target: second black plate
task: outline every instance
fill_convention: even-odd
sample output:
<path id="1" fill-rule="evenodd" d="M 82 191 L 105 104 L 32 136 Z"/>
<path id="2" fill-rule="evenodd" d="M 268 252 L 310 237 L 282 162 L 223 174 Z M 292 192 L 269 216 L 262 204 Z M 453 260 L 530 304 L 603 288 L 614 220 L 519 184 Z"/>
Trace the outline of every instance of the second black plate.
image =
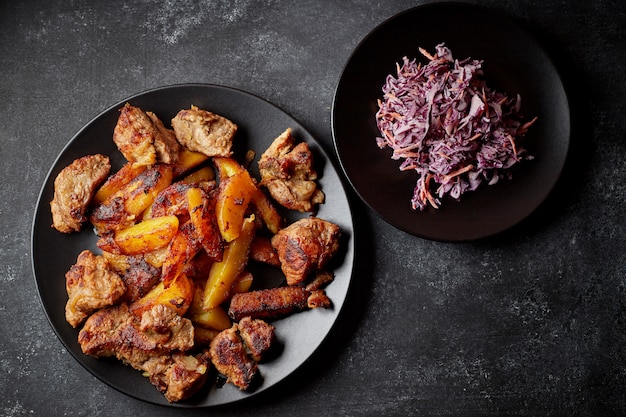
<path id="1" fill-rule="evenodd" d="M 565 163 L 570 140 L 570 118 L 568 100 L 561 80 L 550 58 L 536 40 L 514 21 L 500 14 L 472 5 L 456 3 L 434 3 L 407 10 L 389 19 L 373 30 L 356 48 L 346 64 L 335 93 L 332 111 L 332 126 L 334 143 L 345 174 L 361 199 L 385 220 L 400 229 L 417 236 L 442 241 L 468 241 L 493 235 L 509 228 L 523 220 L 541 204 L 555 186 Z M 420 47 L 432 52 L 437 44 L 444 42 L 457 59 L 471 58 L 484 60 L 484 70 L 488 85 L 497 90 L 522 97 L 522 113 L 528 117 L 538 116 L 539 120 L 530 130 L 523 143 L 536 160 L 521 163 L 516 169 L 512 180 L 500 182 L 493 186 L 482 186 L 476 191 L 463 195 L 460 202 L 446 198 L 439 209 L 429 208 L 422 212 L 412 210 L 410 203 L 417 176 L 414 172 L 399 172 L 399 162 L 390 159 L 391 149 L 378 149 L 375 138 L 379 135 L 374 116 L 378 109 L 377 100 L 382 98 L 382 87 L 388 74 L 396 74 L 396 65 L 403 57 L 420 58 Z"/>

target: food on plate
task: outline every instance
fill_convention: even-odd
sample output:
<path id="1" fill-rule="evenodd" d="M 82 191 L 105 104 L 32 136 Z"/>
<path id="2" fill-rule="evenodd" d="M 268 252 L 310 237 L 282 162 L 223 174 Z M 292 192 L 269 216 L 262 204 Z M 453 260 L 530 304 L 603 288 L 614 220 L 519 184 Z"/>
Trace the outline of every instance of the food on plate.
<path id="1" fill-rule="evenodd" d="M 100 254 L 84 249 L 66 274 L 66 319 L 71 326 L 79 328 L 78 341 L 84 354 L 96 357 L 114 357 L 142 372 L 170 403 L 187 399 L 219 373 L 241 390 L 252 390 L 262 379 L 260 364 L 267 359 L 268 353 L 276 343 L 275 327 L 269 321 L 312 308 L 331 308 L 333 304 L 323 288 L 334 280 L 327 268 L 339 245 L 340 226 L 310 215 L 289 225 L 273 199 L 248 169 L 257 153 L 249 151 L 241 163 L 230 153 L 236 125 L 228 119 L 195 107 L 177 113 L 170 130 L 151 112 L 127 104 L 122 108 L 113 134 L 117 147 L 127 160 L 117 172 L 111 173 L 108 158 L 100 155 L 80 158 L 59 174 L 59 190 L 74 187 L 80 195 L 80 203 L 63 204 L 64 214 L 75 216 L 81 222 L 70 230 L 79 230 L 82 222 L 89 219 L 97 236 L 96 246 Z M 317 196 L 324 195 L 315 182 L 316 176 L 308 147 L 299 144 L 279 163 L 290 164 L 299 160 L 298 175 Z M 273 270 L 282 280 L 276 287 L 262 288 L 268 284 L 256 284 L 254 263 Z M 314 196 L 307 204 L 320 204 L 323 200 Z M 56 195 L 52 209 L 60 200 Z M 177 146 L 170 143 L 173 136 Z"/>
<path id="2" fill-rule="evenodd" d="M 341 232 L 340 228 L 335 224 L 316 217 L 309 217 L 297 221 L 283 229 L 273 236 L 271 240 L 272 247 L 276 250 L 282 270 L 289 285 L 294 285 L 302 283 L 314 272 L 324 268 L 337 251 L 339 247 L 339 240 Z"/>
<path id="3" fill-rule="evenodd" d="M 145 373 L 156 388 L 163 392 L 168 401 L 174 402 L 187 398 L 197 391 L 205 383 L 209 370 L 208 353 L 204 350 L 194 354 L 186 354 L 194 347 L 194 327 L 190 320 L 179 315 L 173 310 L 162 304 L 156 304 L 139 317 L 131 313 L 126 303 L 99 310 L 89 317 L 79 333 L 78 340 L 83 352 L 94 357 L 114 357 L 134 368 Z"/>
<path id="4" fill-rule="evenodd" d="M 141 109 L 127 103 L 121 110 L 113 134 L 113 140 L 121 153 L 129 162 L 141 165 L 152 165 L 158 162 L 171 163 L 176 162 L 180 147 L 172 130 L 165 128 L 163 124 L 153 113 L 145 112 Z"/>
<path id="5" fill-rule="evenodd" d="M 411 203 L 413 209 L 425 210 L 428 205 L 438 208 L 444 195 L 458 200 L 466 192 L 475 190 L 483 183 L 492 185 L 501 180 L 512 176 L 511 168 L 520 162 L 534 158 L 518 143 L 537 118 L 525 122 L 520 112 L 521 106 L 521 96 L 511 97 L 488 86 L 483 78 L 482 61 L 468 58 L 462 60 L 454 59 L 451 50 L 442 43 L 437 45 L 434 56 L 420 48 L 421 52 L 429 61 L 425 66 L 404 56 L 402 65 L 397 64 L 397 76 L 389 74 L 382 89 L 383 99 L 379 101 L 376 122 L 381 135 L 375 139 L 380 149 L 388 147 L 393 150 L 392 159 L 401 160 L 400 171 L 414 170 L 418 176 Z"/>
<path id="6" fill-rule="evenodd" d="M 73 327 L 77 327 L 92 313 L 101 308 L 115 304 L 126 292 L 126 287 L 121 277 L 110 268 L 107 261 L 104 257 L 95 255 L 90 250 L 84 250 L 77 256 L 77 261 L 66 274 L 66 288 L 68 299 L 65 309 L 66 320 Z"/>
<path id="7" fill-rule="evenodd" d="M 75 160 L 58 174 L 54 182 L 54 197 L 50 204 L 53 222 L 52 226 L 57 230 L 63 233 L 69 233 L 80 230 L 87 218 L 85 214 L 90 203 L 94 197 L 96 190 L 108 176 L 111 168 L 108 156 L 97 154 L 82 157 Z"/>
<path id="8" fill-rule="evenodd" d="M 268 320 L 284 317 L 295 313 L 319 307 L 328 308 L 332 306 L 330 299 L 326 296 L 325 291 L 320 289 L 312 291 L 308 290 L 304 287 L 297 285 L 287 286 L 270 288 L 234 294 L 231 299 L 229 306 L 228 314 L 233 320 L 238 321 L 245 317 Z"/>
<path id="9" fill-rule="evenodd" d="M 208 111 L 199 108 L 195 106 L 191 106 L 191 108 L 182 110 L 173 118 L 171 123 L 179 143 L 187 149 L 191 151 L 199 152 L 210 157 L 219 156 L 230 156 L 234 136 L 237 130 L 237 125 L 226 118 Z"/>
<path id="10" fill-rule="evenodd" d="M 305 142 L 296 143 L 289 127 L 282 134 L 278 136 L 261 156 L 258 163 L 261 177 L 261 185 L 266 187 L 274 199 L 280 204 L 288 209 L 309 212 L 313 211 L 316 205 L 324 202 L 324 194 L 317 186 L 317 173 L 314 168 L 313 155 Z"/>

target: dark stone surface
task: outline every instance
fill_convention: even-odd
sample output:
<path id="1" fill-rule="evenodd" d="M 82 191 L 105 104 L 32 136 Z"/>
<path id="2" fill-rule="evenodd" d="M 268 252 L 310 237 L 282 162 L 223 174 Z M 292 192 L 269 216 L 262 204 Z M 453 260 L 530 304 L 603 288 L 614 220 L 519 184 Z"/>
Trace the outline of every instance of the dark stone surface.
<path id="1" fill-rule="evenodd" d="M 574 119 L 571 155 L 563 179 L 545 206 L 516 228 L 480 243 L 444 244 L 412 237 L 389 226 L 352 195 L 357 235 L 357 265 L 345 315 L 319 352 L 284 384 L 249 402 L 211 410 L 175 412 L 192 415 L 397 415 L 469 416 L 490 415 L 621 415 L 626 413 L 626 209 L 626 146 L 625 7 L 622 1 L 486 0 L 473 2 L 504 12 L 537 36 L 555 60 L 569 91 Z M 144 416 L 172 415 L 169 409 L 139 402 L 106 386 L 77 364 L 54 335 L 39 301 L 30 263 L 30 228 L 38 193 L 50 166 L 67 142 L 86 122 L 117 101 L 148 88 L 191 81 L 222 84 L 250 91 L 278 105 L 303 123 L 332 155 L 330 112 L 335 85 L 353 48 L 368 32 L 385 19 L 420 2 L 380 1 L 277 2 L 273 1 L 121 2 L 38 1 L 0 2 L 0 178 L 0 300 L 0 415 L 127 415 Z"/>

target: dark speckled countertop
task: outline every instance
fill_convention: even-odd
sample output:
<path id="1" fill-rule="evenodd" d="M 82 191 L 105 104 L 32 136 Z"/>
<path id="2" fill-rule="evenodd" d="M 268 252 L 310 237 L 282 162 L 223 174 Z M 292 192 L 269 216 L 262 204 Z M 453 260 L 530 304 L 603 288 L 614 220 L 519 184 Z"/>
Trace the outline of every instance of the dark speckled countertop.
<path id="1" fill-rule="evenodd" d="M 283 385 L 247 402 L 210 410 L 174 410 L 137 401 L 100 382 L 76 362 L 60 343 L 46 318 L 38 296 L 30 262 L 31 226 L 38 194 L 50 166 L 71 137 L 88 121 L 119 100 L 152 87 L 189 82 L 222 84 L 246 90 L 267 99 L 296 117 L 333 156 L 330 111 L 337 81 L 353 48 L 375 25 L 420 1 L 332 1 L 304 2 L 203 0 L 190 2 L 26 0 L 0 2 L 0 232 L 0 416 L 41 416 L 290 415 L 575 416 L 626 415 L 626 75 L 626 7 L 621 0 L 581 1 L 534 0 L 474 1 L 510 16 L 537 37 L 555 61 L 570 95 L 573 119 L 572 151 L 562 179 L 544 206 L 520 225 L 495 237 L 472 243 L 439 243 L 407 235 L 382 220 L 350 193 L 358 239 L 353 283 L 342 318 L 317 353 Z"/>

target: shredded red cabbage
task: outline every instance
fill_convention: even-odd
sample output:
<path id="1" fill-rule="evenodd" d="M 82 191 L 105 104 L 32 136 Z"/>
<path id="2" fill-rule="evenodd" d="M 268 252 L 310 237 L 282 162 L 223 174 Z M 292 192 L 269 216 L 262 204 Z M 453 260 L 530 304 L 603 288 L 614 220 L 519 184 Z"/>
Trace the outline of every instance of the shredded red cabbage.
<path id="1" fill-rule="evenodd" d="M 393 148 L 392 159 L 401 160 L 400 170 L 416 170 L 418 177 L 411 204 L 413 209 L 424 210 L 429 204 L 435 208 L 439 207 L 444 196 L 449 195 L 458 201 L 465 192 L 475 190 L 481 183 L 494 184 L 504 178 L 511 178 L 511 167 L 523 160 L 533 159 L 517 142 L 537 118 L 523 124 L 520 113 L 521 99 L 519 95 L 513 98 L 487 87 L 482 75 L 482 61 L 469 58 L 461 61 L 453 59 L 451 51 L 443 43 L 436 46 L 436 52 L 434 56 L 420 48 L 420 52 L 430 60 L 426 66 L 404 57 L 402 67 L 397 63 L 397 77 L 389 75 L 383 88 L 383 101 L 379 100 L 376 120 L 381 136 L 376 138 L 379 148 Z"/>

